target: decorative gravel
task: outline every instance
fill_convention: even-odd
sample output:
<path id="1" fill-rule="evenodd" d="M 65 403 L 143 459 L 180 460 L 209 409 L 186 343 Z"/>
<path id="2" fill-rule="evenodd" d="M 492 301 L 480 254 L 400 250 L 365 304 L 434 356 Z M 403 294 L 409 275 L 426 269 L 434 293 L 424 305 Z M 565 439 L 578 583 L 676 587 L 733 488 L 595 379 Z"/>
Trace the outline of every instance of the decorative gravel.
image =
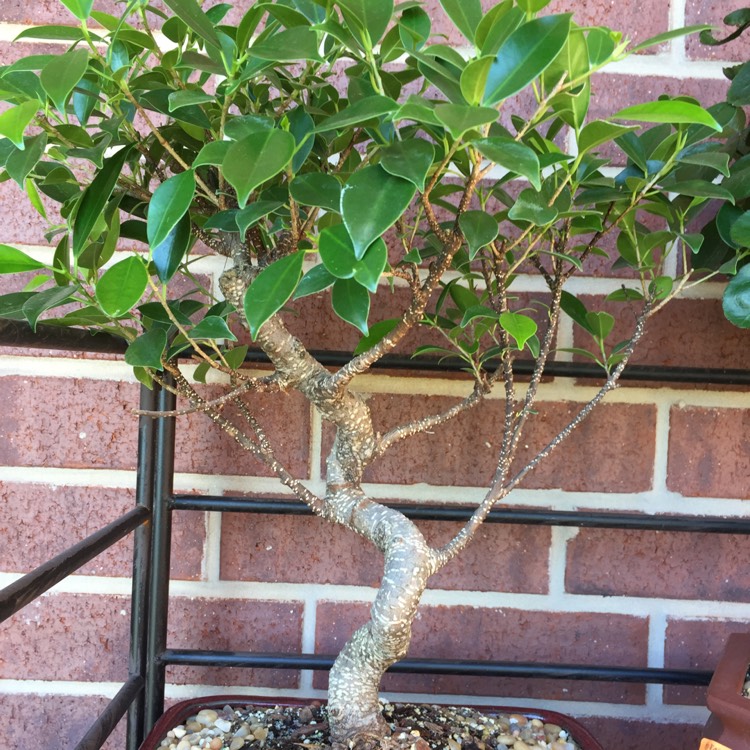
<path id="1" fill-rule="evenodd" d="M 579 745 L 559 726 L 519 714 L 484 714 L 474 709 L 437 706 L 388 703 L 384 705 L 384 716 L 394 732 L 385 745 L 396 750 L 532 750 L 542 748 L 546 750 L 580 750 Z M 165 750 L 297 750 L 315 750 L 329 748 L 328 723 L 324 706 L 313 704 L 308 706 L 264 708 L 250 706 L 239 708 L 227 706 L 220 710 L 202 709 L 183 724 L 173 728 L 159 746 Z"/>

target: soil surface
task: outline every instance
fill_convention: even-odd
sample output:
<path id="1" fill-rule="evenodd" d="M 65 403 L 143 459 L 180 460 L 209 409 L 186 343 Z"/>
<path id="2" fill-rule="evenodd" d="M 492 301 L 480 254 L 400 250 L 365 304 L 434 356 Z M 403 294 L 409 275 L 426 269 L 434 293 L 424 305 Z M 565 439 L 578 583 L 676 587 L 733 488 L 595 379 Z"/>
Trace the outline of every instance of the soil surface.
<path id="1" fill-rule="evenodd" d="M 498 750 L 580 750 L 580 746 L 560 726 L 518 714 L 484 714 L 475 709 L 425 705 L 385 703 L 383 714 L 392 730 L 392 736 L 381 743 L 384 750 Z M 330 747 L 327 718 L 324 705 L 312 704 L 304 707 L 225 707 L 219 710 L 203 709 L 182 724 L 172 729 L 159 747 L 165 750 L 190 750 L 197 748 L 213 750 L 323 750 Z"/>

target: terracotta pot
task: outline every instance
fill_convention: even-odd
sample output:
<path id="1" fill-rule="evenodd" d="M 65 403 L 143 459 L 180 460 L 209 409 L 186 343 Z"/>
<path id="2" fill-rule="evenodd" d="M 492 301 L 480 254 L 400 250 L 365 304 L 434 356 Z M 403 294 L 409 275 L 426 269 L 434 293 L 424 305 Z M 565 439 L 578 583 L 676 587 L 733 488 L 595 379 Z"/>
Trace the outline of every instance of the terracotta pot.
<path id="1" fill-rule="evenodd" d="M 231 695 L 227 696 L 213 696 L 186 700 L 174 705 L 163 714 L 141 746 L 139 750 L 158 750 L 161 741 L 171 729 L 182 723 L 203 708 L 220 709 L 227 705 L 234 706 L 242 706 L 255 705 L 260 707 L 287 706 L 300 706 L 309 705 L 311 701 L 306 699 L 288 698 L 269 699 L 268 697 L 259 698 L 245 695 Z M 522 714 L 531 719 L 536 718 L 548 723 L 556 724 L 568 731 L 578 744 L 582 750 L 604 750 L 597 740 L 578 722 L 571 718 L 556 712 L 532 709 L 477 706 L 473 707 L 489 713 L 509 713 Z"/>
<path id="2" fill-rule="evenodd" d="M 738 633 L 729 636 L 723 655 L 709 685 L 708 691 L 707 704 L 712 713 L 705 727 L 700 750 L 747 750 L 750 746 L 750 700 L 741 694 L 750 662 L 750 634 Z"/>

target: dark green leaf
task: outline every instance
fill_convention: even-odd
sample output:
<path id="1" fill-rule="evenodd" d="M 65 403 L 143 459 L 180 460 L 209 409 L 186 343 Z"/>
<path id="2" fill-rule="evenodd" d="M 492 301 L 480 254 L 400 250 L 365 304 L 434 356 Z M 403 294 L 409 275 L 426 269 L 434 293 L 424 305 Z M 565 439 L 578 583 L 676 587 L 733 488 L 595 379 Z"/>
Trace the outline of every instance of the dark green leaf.
<path id="1" fill-rule="evenodd" d="M 727 101 L 736 106 L 745 106 L 750 103 L 750 64 L 745 62 L 734 75 L 727 94 Z"/>
<path id="2" fill-rule="evenodd" d="M 367 166 L 352 175 L 342 192 L 341 203 L 341 213 L 354 245 L 356 257 L 361 258 L 369 246 L 399 219 L 410 203 L 415 193 L 415 187 L 413 183 L 390 174 L 379 166 Z"/>
<path id="3" fill-rule="evenodd" d="M 726 241 L 723 223 L 727 220 L 732 221 L 729 225 L 729 242 L 735 247 L 750 248 L 750 211 L 742 212 L 738 209 L 724 209 L 724 206 L 717 217 L 717 226 L 722 236 Z"/>
<path id="4" fill-rule="evenodd" d="M 90 234 L 99 217 L 102 213 L 112 193 L 133 145 L 129 145 L 122 148 L 104 162 L 104 165 L 84 193 L 80 202 L 73 229 L 73 253 L 76 258 L 80 255 L 88 240 Z"/>
<path id="5" fill-rule="evenodd" d="M 74 88 L 81 79 L 86 71 L 88 63 L 88 51 L 84 49 L 74 49 L 58 57 L 49 63 L 41 70 L 40 79 L 43 88 L 55 105 L 59 112 L 64 113 L 68 99 Z"/>
<path id="6" fill-rule="evenodd" d="M 480 0 L 440 0 L 440 4 L 445 12 L 458 29 L 470 42 L 474 43 L 476 30 L 483 16 L 483 11 Z"/>
<path id="7" fill-rule="evenodd" d="M 495 121 L 498 117 L 498 113 L 494 108 L 447 103 L 437 105 L 434 111 L 438 119 L 450 132 L 454 139 L 458 139 L 467 131 Z"/>
<path id="8" fill-rule="evenodd" d="M 25 146 L 24 150 L 17 150 L 10 155 L 5 166 L 9 175 L 19 186 L 23 187 L 26 178 L 44 155 L 47 143 L 47 137 L 45 132 L 42 132 L 33 137 L 25 139 Z"/>
<path id="9" fill-rule="evenodd" d="M 193 162 L 193 167 L 208 165 L 220 166 L 226 158 L 226 154 L 231 144 L 229 141 L 212 141 L 207 143 L 203 146 Z"/>
<path id="10" fill-rule="evenodd" d="M 629 126 L 619 125 L 603 121 L 592 121 L 583 127 L 578 136 L 578 150 L 579 154 L 585 153 L 602 145 L 610 143 L 615 139 L 636 128 L 636 126 Z"/>
<path id="11" fill-rule="evenodd" d="M 337 278 L 352 278 L 355 272 L 355 268 L 358 261 L 351 238 L 345 226 L 340 223 L 323 230 L 320 235 L 318 247 L 321 259 L 328 272 Z"/>
<path id="12" fill-rule="evenodd" d="M 36 114 L 40 105 L 37 100 L 31 100 L 11 108 L 0 114 L 0 135 L 7 137 L 18 149 L 22 150 L 25 148 L 24 139 L 24 132 Z"/>
<path id="13" fill-rule="evenodd" d="M 723 297 L 723 308 L 726 318 L 735 325 L 741 328 L 750 328 L 750 265 L 744 265 L 737 274 L 728 284 Z"/>
<path id="14" fill-rule="evenodd" d="M 252 338 L 255 340 L 262 325 L 273 315 L 280 310 L 293 294 L 302 274 L 302 266 L 304 258 L 304 251 L 299 251 L 280 259 L 263 269 L 249 287 L 244 298 L 244 310 Z"/>
<path id="15" fill-rule="evenodd" d="M 380 321 L 372 325 L 369 329 L 369 333 L 360 340 L 353 352 L 355 356 L 367 351 L 377 344 L 395 328 L 401 320 L 397 318 Z"/>
<path id="16" fill-rule="evenodd" d="M 473 141 L 473 144 L 483 156 L 512 173 L 526 177 L 537 190 L 541 190 L 540 167 L 539 160 L 535 152 L 528 146 L 508 137 L 497 136 Z"/>
<path id="17" fill-rule="evenodd" d="M 154 327 L 137 338 L 128 346 L 124 356 L 125 362 L 134 367 L 150 368 L 158 370 L 162 368 L 162 357 L 167 345 L 167 334 L 165 330 L 158 327 Z"/>
<path id="18" fill-rule="evenodd" d="M 395 111 L 399 107 L 398 103 L 389 97 L 374 95 L 359 100 L 347 106 L 332 116 L 327 118 L 317 125 L 314 132 L 325 132 L 361 124 L 388 114 Z"/>
<path id="19" fill-rule="evenodd" d="M 587 310 L 584 304 L 576 297 L 567 291 L 563 291 L 561 297 L 561 308 L 571 319 L 590 333 L 590 329 L 587 317 Z"/>
<path id="20" fill-rule="evenodd" d="M 497 220 L 492 216 L 484 211 L 479 210 L 465 211 L 459 218 L 459 226 L 466 240 L 469 247 L 469 257 L 472 261 L 479 250 L 487 245 L 497 237 L 499 232 L 499 226 Z"/>
<path id="21" fill-rule="evenodd" d="M 214 96 L 210 95 L 198 90 L 181 90 L 170 93 L 168 99 L 170 113 L 185 106 L 194 106 L 215 101 Z"/>
<path id="22" fill-rule="evenodd" d="M 336 279 L 325 267 L 323 264 L 318 264 L 308 271 L 301 280 L 294 294 L 294 300 L 317 293 L 333 285 Z"/>
<path id="23" fill-rule="evenodd" d="M 163 241 L 152 250 L 152 260 L 156 269 L 158 278 L 164 283 L 168 282 L 176 272 L 190 245 L 191 237 L 191 224 L 190 217 L 186 213 L 174 226 Z"/>
<path id="24" fill-rule="evenodd" d="M 734 203 L 734 198 L 731 192 L 721 186 L 705 180 L 696 179 L 677 182 L 664 182 L 663 187 L 669 191 L 681 195 L 710 198 L 714 198 Z"/>
<path id="25" fill-rule="evenodd" d="M 371 46 L 375 46 L 386 31 L 391 19 L 394 8 L 394 0 L 336 0 L 341 9 L 355 18 L 369 37 Z"/>
<path id="26" fill-rule="evenodd" d="M 35 260 L 21 251 L 10 246 L 0 244 L 0 274 L 9 274 L 37 270 L 45 267 L 45 265 Z"/>
<path id="27" fill-rule="evenodd" d="M 367 320 L 369 315 L 370 301 L 370 296 L 368 291 L 354 279 L 337 279 L 333 286 L 332 295 L 332 304 L 334 311 L 340 318 L 356 327 L 366 336 L 369 332 Z"/>
<path id="28" fill-rule="evenodd" d="M 604 312 L 587 312 L 586 317 L 587 324 L 586 328 L 597 340 L 604 340 L 609 334 L 614 326 L 615 320 L 611 314 Z"/>
<path id="29" fill-rule="evenodd" d="M 244 237 L 245 232 L 254 224 L 283 205 L 281 201 L 265 200 L 255 201 L 236 213 L 235 218 L 236 227 L 239 229 L 240 235 Z"/>
<path id="30" fill-rule="evenodd" d="M 650 47 L 656 46 L 672 39 L 681 37 L 700 32 L 704 30 L 712 28 L 711 25 L 701 24 L 674 29 L 654 36 L 647 39 L 635 46 L 629 50 L 634 53 L 641 51 Z"/>
<path id="31" fill-rule="evenodd" d="M 54 287 L 37 293 L 32 296 L 23 304 L 22 311 L 25 318 L 33 329 L 36 330 L 36 326 L 39 318 L 44 312 L 64 304 L 69 300 L 76 291 L 76 287 L 72 286 L 65 287 Z"/>
<path id="32" fill-rule="evenodd" d="M 4 295 L 0 295 L 0 319 L 21 320 L 26 320 L 23 311 L 23 306 L 29 299 L 37 294 L 37 292 L 28 291 L 26 292 L 17 292 Z"/>
<path id="33" fill-rule="evenodd" d="M 226 180 L 235 188 L 240 209 L 244 207 L 251 192 L 284 169 L 292 159 L 295 149 L 295 139 L 289 132 L 274 129 L 252 134 L 241 140 L 233 143 L 228 150 L 222 168 Z"/>
<path id="34" fill-rule="evenodd" d="M 187 170 L 169 178 L 156 188 L 149 204 L 147 219 L 147 233 L 149 244 L 153 250 L 164 242 L 180 220 L 189 210 L 196 187 L 195 176 L 193 170 Z"/>
<path id="35" fill-rule="evenodd" d="M 138 256 L 130 256 L 112 266 L 102 276 L 96 286 L 96 298 L 103 311 L 113 319 L 124 315 L 130 311 L 140 300 L 148 286 L 148 273 L 142 259 Z"/>
<path id="36" fill-rule="evenodd" d="M 202 339 L 209 339 L 213 340 L 220 339 L 224 339 L 236 342 L 237 338 L 229 328 L 225 320 L 221 317 L 214 315 L 208 315 L 189 331 L 190 338 L 195 340 Z"/>
<path id="37" fill-rule="evenodd" d="M 552 222 L 557 218 L 558 214 L 557 210 L 553 207 L 549 206 L 547 201 L 542 194 L 530 189 L 522 192 L 508 213 L 509 218 L 514 221 L 526 221 L 538 226 L 543 226 Z"/>
<path id="38" fill-rule="evenodd" d="M 299 26 L 284 30 L 257 42 L 251 46 L 248 52 L 251 57 L 274 62 L 291 62 L 299 60 L 313 60 L 318 61 L 322 60 L 318 50 L 318 33 L 308 26 Z"/>
<path id="39" fill-rule="evenodd" d="M 354 270 L 354 279 L 371 292 L 376 293 L 380 277 L 387 266 L 388 258 L 388 250 L 386 244 L 382 238 L 378 238 L 367 250 L 363 258 L 356 263 Z"/>
<path id="40" fill-rule="evenodd" d="M 435 148 L 429 141 L 419 138 L 395 142 L 382 151 L 380 165 L 390 174 L 405 179 L 414 184 L 418 190 L 423 191 L 425 187 L 425 180 L 435 157 Z"/>
<path id="41" fill-rule="evenodd" d="M 487 105 L 495 105 L 523 89 L 544 71 L 562 49 L 569 36 L 571 14 L 558 14 L 531 20 L 514 31 L 499 50 L 489 72 L 483 103 Z"/>
<path id="42" fill-rule="evenodd" d="M 168 6 L 186 25 L 200 37 L 207 42 L 220 49 L 221 44 L 213 24 L 203 11 L 196 0 L 164 0 L 164 4 Z"/>
<path id="43" fill-rule="evenodd" d="M 29 39 L 45 39 L 59 41 L 80 41 L 85 39 L 84 35 L 80 28 L 60 25 L 42 25 L 25 29 L 16 36 L 14 40 Z M 101 41 L 100 37 L 95 34 L 91 34 L 93 41 Z"/>
<path id="44" fill-rule="evenodd" d="M 341 185 L 334 175 L 318 172 L 310 172 L 296 176 L 290 185 L 290 196 L 301 205 L 321 207 L 337 213 L 340 211 L 341 197 Z"/>

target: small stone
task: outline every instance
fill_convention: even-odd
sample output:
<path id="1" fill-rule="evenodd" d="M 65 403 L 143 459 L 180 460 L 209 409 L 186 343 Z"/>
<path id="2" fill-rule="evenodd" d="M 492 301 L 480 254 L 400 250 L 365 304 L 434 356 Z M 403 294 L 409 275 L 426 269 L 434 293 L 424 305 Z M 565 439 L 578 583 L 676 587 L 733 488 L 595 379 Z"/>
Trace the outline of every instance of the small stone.
<path id="1" fill-rule="evenodd" d="M 232 727 L 232 722 L 225 719 L 218 718 L 214 723 L 215 726 L 223 732 L 229 732 Z"/>
<path id="2" fill-rule="evenodd" d="M 224 743 L 221 738 L 216 737 L 211 740 L 208 746 L 210 750 L 221 750 Z"/>
<path id="3" fill-rule="evenodd" d="M 228 750 L 239 750 L 244 747 L 245 743 L 245 739 L 241 737 L 236 737 L 232 739 Z"/>
<path id="4" fill-rule="evenodd" d="M 233 737 L 238 738 L 244 738 L 248 736 L 251 732 L 251 728 L 249 724 L 243 723 L 234 733 Z"/>
<path id="5" fill-rule="evenodd" d="M 498 735 L 497 739 L 498 743 L 500 743 L 508 747 L 510 747 L 515 743 L 517 738 L 513 735 L 506 733 Z"/>
<path id="6" fill-rule="evenodd" d="M 182 739 L 176 746 L 176 750 L 191 750 L 191 744 L 188 740 L 184 739 Z"/>
<path id="7" fill-rule="evenodd" d="M 459 742 L 453 738 L 449 738 L 447 741 L 448 747 L 452 750 L 461 750 L 461 746 Z"/>
<path id="8" fill-rule="evenodd" d="M 268 734 L 268 729 L 265 727 L 259 727 L 254 729 L 252 733 L 254 738 L 259 741 L 262 742 L 267 738 Z"/>
<path id="9" fill-rule="evenodd" d="M 218 714 L 215 710 L 209 709 L 203 709 L 198 713 L 196 717 L 196 721 L 203 726 L 209 726 L 213 725 L 218 718 Z"/>
<path id="10" fill-rule="evenodd" d="M 204 726 L 194 719 L 188 721 L 185 726 L 186 731 L 191 733 L 195 733 L 200 731 Z"/>
<path id="11" fill-rule="evenodd" d="M 531 746 L 530 746 L 523 741 L 519 740 L 515 742 L 513 746 L 512 745 L 513 750 L 532 750 Z"/>
<path id="12" fill-rule="evenodd" d="M 310 723 L 313 719 L 313 714 L 312 710 L 308 707 L 302 707 L 299 712 L 298 717 L 302 724 L 306 724 Z"/>
<path id="13" fill-rule="evenodd" d="M 528 721 L 527 717 L 517 714 L 511 714 L 509 718 L 511 722 L 521 726 L 527 725 Z"/>

